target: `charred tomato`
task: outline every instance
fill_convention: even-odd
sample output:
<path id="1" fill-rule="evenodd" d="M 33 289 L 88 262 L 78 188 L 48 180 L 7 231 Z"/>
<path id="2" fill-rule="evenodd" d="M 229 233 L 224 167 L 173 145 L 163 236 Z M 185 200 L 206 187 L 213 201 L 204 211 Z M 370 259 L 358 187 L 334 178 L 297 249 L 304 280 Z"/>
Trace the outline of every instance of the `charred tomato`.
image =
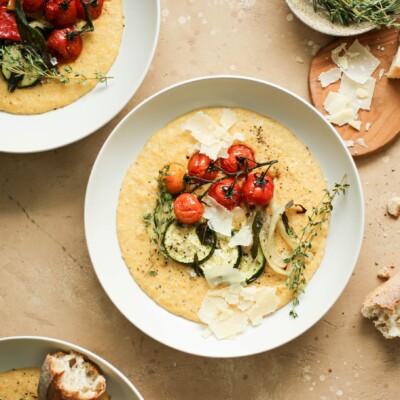
<path id="1" fill-rule="evenodd" d="M 194 176 L 202 179 L 209 180 L 214 180 L 218 174 L 218 170 L 214 167 L 213 161 L 207 155 L 200 153 L 195 153 L 190 159 L 188 165 L 188 172 L 189 176 Z"/>
<path id="2" fill-rule="evenodd" d="M 204 208 L 203 206 L 195 195 L 191 193 L 183 193 L 177 197 L 174 203 L 174 212 L 178 220 L 186 224 L 190 224 L 198 222 L 202 217 L 204 213 Z"/>
<path id="3" fill-rule="evenodd" d="M 213 184 L 207 194 L 212 197 L 220 204 L 230 211 L 239 205 L 242 199 L 242 193 L 240 185 L 231 178 L 227 178 Z"/>
<path id="4" fill-rule="evenodd" d="M 23 0 L 22 5 L 23 9 L 25 13 L 33 13 L 41 10 L 44 8 L 45 2 L 47 0 Z"/>
<path id="5" fill-rule="evenodd" d="M 173 163 L 163 168 L 161 172 L 161 176 L 163 180 L 166 191 L 171 194 L 177 194 L 183 191 L 185 185 L 184 178 L 186 171 L 185 167 L 182 165 L 177 163 Z"/>
<path id="6" fill-rule="evenodd" d="M 57 28 L 65 28 L 71 25 L 76 21 L 77 17 L 77 10 L 75 0 L 49 0 L 46 4 L 44 14 L 46 19 Z"/>
<path id="7" fill-rule="evenodd" d="M 69 27 L 67 28 L 53 31 L 47 40 L 47 46 L 49 51 L 52 56 L 56 57 L 59 63 L 64 63 L 71 62 L 77 59 L 80 54 L 82 50 L 82 39 L 78 32 L 76 31 L 74 27 Z"/>
<path id="8" fill-rule="evenodd" d="M 88 3 L 88 7 L 92 20 L 96 19 L 101 15 L 103 6 L 103 0 L 90 0 L 92 1 L 84 0 L 75 0 L 76 2 L 77 11 L 77 15 L 79 19 L 86 19 L 86 15 L 84 7 L 81 2 L 84 1 Z"/>
<path id="9" fill-rule="evenodd" d="M 0 6 L 0 39 L 5 39 L 15 41 L 20 41 L 21 39 L 20 34 L 19 34 L 14 13 L 7 12 L 7 6 Z"/>
<path id="10" fill-rule="evenodd" d="M 236 145 L 232 145 L 228 150 L 228 158 L 222 158 L 220 162 L 221 166 L 226 172 L 230 173 L 234 173 L 240 170 L 244 170 L 247 162 L 249 168 L 253 167 L 257 164 L 253 161 L 255 158 L 253 150 L 247 146 L 242 144 L 238 144 Z"/>
<path id="11" fill-rule="evenodd" d="M 257 206 L 266 206 L 269 202 L 273 196 L 274 188 L 274 184 L 272 178 L 267 175 L 265 171 L 262 173 L 258 173 L 250 174 L 244 182 L 242 186 L 243 199 L 248 205 Z"/>

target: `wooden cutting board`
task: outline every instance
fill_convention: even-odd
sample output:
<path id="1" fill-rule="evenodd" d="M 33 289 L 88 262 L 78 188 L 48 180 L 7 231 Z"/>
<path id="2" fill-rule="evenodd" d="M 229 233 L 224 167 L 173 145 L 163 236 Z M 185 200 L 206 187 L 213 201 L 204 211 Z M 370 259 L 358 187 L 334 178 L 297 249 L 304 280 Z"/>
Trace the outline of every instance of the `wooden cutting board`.
<path id="1" fill-rule="evenodd" d="M 331 51 L 345 41 L 350 46 L 356 38 L 363 45 L 368 45 L 372 54 L 379 59 L 381 63 L 372 76 L 377 80 L 374 94 L 370 111 L 359 110 L 359 118 L 362 122 L 362 130 L 358 131 L 347 124 L 341 127 L 333 125 L 337 130 L 344 140 L 355 140 L 359 138 L 363 138 L 367 148 L 356 142 L 349 150 L 354 157 L 363 157 L 375 153 L 400 136 L 400 80 L 388 79 L 385 75 L 379 80 L 379 72 L 382 68 L 387 72 L 397 51 L 399 43 L 398 30 L 383 28 L 379 30 L 374 30 L 356 37 L 338 39 L 319 51 L 311 63 L 309 75 L 309 88 L 312 102 L 317 109 L 325 115 L 327 114 L 323 106 L 325 99 L 330 91 L 339 91 L 340 81 L 334 83 L 323 89 L 318 79 L 319 74 L 336 66 L 331 58 Z M 370 123 L 370 128 L 366 130 L 366 123 Z"/>

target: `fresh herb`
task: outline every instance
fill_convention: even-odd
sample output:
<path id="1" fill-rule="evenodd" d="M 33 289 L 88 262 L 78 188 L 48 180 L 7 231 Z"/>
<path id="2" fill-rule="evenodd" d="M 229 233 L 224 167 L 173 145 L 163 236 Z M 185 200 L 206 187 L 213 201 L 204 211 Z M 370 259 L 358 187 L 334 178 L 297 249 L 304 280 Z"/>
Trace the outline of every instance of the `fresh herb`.
<path id="1" fill-rule="evenodd" d="M 400 24 L 393 15 L 395 12 L 400 10 L 400 0 L 317 0 L 313 0 L 314 10 L 322 9 L 326 11 L 331 21 L 346 26 L 355 23 L 368 22 L 377 27 L 383 26 L 400 28 Z"/>
<path id="2" fill-rule="evenodd" d="M 260 232 L 264 222 L 264 215 L 263 211 L 259 209 L 256 213 L 252 224 L 253 242 L 250 252 L 251 256 L 252 256 L 253 260 L 257 257 L 259 244 L 259 240 Z"/>
<path id="3" fill-rule="evenodd" d="M 7 59 L 7 67 L 8 71 L 16 75 L 21 76 L 25 75 L 43 80 L 57 81 L 63 84 L 67 84 L 71 83 L 80 84 L 85 86 L 89 80 L 97 80 L 98 82 L 107 84 L 108 81 L 111 77 L 99 72 L 95 72 L 93 76 L 89 77 L 83 72 L 74 71 L 72 67 L 68 65 L 61 70 L 60 71 L 54 68 L 49 68 L 44 62 L 42 58 L 34 54 L 21 45 L 12 45 L 18 49 L 17 56 L 10 51 L 10 47 L 5 45 L 0 45 L 0 67 Z"/>
<path id="4" fill-rule="evenodd" d="M 340 183 L 336 183 L 333 189 L 325 189 L 325 193 L 319 204 L 312 208 L 311 214 L 308 217 L 308 222 L 301 230 L 300 236 L 296 234 L 293 229 L 289 229 L 289 234 L 293 237 L 298 240 L 298 245 L 288 257 L 284 261 L 288 266 L 290 272 L 285 283 L 292 293 L 293 300 L 292 304 L 293 306 L 290 314 L 293 318 L 297 318 L 296 308 L 299 304 L 299 295 L 304 292 L 307 281 L 305 275 L 306 264 L 312 246 L 312 242 L 329 218 L 328 217 L 333 209 L 333 201 L 337 195 L 345 194 L 349 185 L 345 183 L 346 176 L 345 175 Z"/>
<path id="5" fill-rule="evenodd" d="M 194 256 L 194 258 L 192 266 L 197 276 L 202 276 L 202 272 L 200 266 L 197 253 L 195 253 Z"/>
<path id="6" fill-rule="evenodd" d="M 196 231 L 197 237 L 198 235 L 199 240 L 202 245 L 213 246 L 214 242 L 214 233 L 209 227 L 207 222 L 204 222 L 197 226 Z"/>
<path id="7" fill-rule="evenodd" d="M 158 188 L 155 206 L 152 212 L 147 212 L 143 213 L 142 218 L 149 237 L 150 244 L 156 247 L 157 251 L 157 254 L 163 254 L 166 259 L 168 257 L 163 246 L 163 236 L 167 226 L 174 220 L 173 213 L 173 196 L 166 191 L 164 177 L 168 175 L 169 167 L 167 164 L 159 173 L 157 180 Z M 149 255 L 153 255 L 152 251 Z"/>
<path id="8" fill-rule="evenodd" d="M 155 270 L 151 270 L 147 273 L 151 276 L 157 276 L 158 274 L 159 273 Z"/>

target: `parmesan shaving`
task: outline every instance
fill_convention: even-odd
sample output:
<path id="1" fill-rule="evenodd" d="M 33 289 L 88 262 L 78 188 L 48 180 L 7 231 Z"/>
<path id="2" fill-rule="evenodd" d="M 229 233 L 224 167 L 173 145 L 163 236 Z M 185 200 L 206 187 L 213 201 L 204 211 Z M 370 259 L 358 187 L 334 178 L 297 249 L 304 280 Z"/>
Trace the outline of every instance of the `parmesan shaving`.
<path id="1" fill-rule="evenodd" d="M 318 79 L 321 83 L 321 86 L 325 88 L 326 87 L 335 82 L 339 80 L 341 77 L 342 72 L 340 68 L 335 67 L 327 71 L 320 74 L 318 78 Z"/>
<path id="2" fill-rule="evenodd" d="M 233 225 L 233 219 L 235 215 L 233 212 L 228 210 L 217 202 L 214 198 L 208 196 L 203 200 L 206 204 L 204 212 L 204 218 L 208 220 L 208 225 L 212 230 L 225 236 L 231 236 Z"/>
<path id="3" fill-rule="evenodd" d="M 348 59 L 348 68 L 344 72 L 349 78 L 358 83 L 364 84 L 376 69 L 380 63 L 378 59 L 372 55 L 366 47 L 360 44 L 358 40 L 355 40 L 348 50 L 347 54 L 352 55 Z"/>
<path id="4" fill-rule="evenodd" d="M 222 127 L 228 131 L 237 121 L 236 115 L 234 111 L 230 109 L 223 109 L 220 119 L 220 124 Z"/>
<path id="5" fill-rule="evenodd" d="M 261 324 L 264 317 L 275 311 L 279 305 L 279 297 L 277 296 L 275 288 L 267 287 L 257 288 L 253 287 L 245 288 L 239 284 L 233 284 L 233 285 L 220 289 L 209 290 L 203 301 L 200 309 L 198 315 L 201 321 L 208 325 L 203 336 L 208 338 L 210 330 L 219 339 L 231 339 L 246 330 L 249 325 L 255 326 Z"/>
<path id="6" fill-rule="evenodd" d="M 351 126 L 355 129 L 359 131 L 360 131 L 362 124 L 362 122 L 360 121 L 353 121 L 355 120 L 349 122 L 350 127 Z"/>
<path id="7" fill-rule="evenodd" d="M 228 245 L 231 248 L 235 247 L 239 245 L 244 246 L 248 246 L 252 244 L 253 238 L 251 227 L 249 225 L 245 225 L 233 236 Z"/>
<path id="8" fill-rule="evenodd" d="M 214 288 L 215 287 L 221 284 L 226 284 L 231 285 L 237 283 L 241 283 L 245 282 L 245 277 L 239 269 L 235 268 L 228 264 L 223 264 L 223 260 L 219 259 L 215 265 L 206 265 L 203 270 L 204 271 L 204 275 L 210 287 Z"/>
<path id="9" fill-rule="evenodd" d="M 348 140 L 344 141 L 344 142 L 347 148 L 355 147 L 354 146 L 355 142 L 352 140 Z"/>
<path id="10" fill-rule="evenodd" d="M 183 129 L 190 131 L 192 135 L 200 144 L 200 152 L 205 154 L 213 160 L 215 160 L 220 157 L 226 158 L 229 147 L 233 144 L 235 140 L 243 141 L 245 136 L 241 133 L 235 133 L 231 135 L 228 130 L 216 123 L 214 120 L 204 113 L 200 111 L 198 112 L 184 123 Z M 224 119 L 224 123 L 228 124 L 228 121 L 232 121 L 232 116 L 225 115 Z"/>
<path id="11" fill-rule="evenodd" d="M 369 77 L 367 81 L 363 84 L 358 83 L 349 78 L 345 75 L 343 75 L 339 89 L 339 93 L 348 97 L 351 103 L 356 105 L 360 108 L 366 110 L 370 110 L 371 105 L 376 82 L 375 78 Z"/>

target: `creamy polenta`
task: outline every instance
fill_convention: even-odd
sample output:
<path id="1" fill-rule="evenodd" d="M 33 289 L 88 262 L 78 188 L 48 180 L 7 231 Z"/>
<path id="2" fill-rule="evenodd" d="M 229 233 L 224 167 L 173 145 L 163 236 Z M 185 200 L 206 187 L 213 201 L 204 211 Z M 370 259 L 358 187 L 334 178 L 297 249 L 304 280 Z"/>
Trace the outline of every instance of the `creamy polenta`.
<path id="1" fill-rule="evenodd" d="M 194 321 L 199 321 L 198 312 L 205 296 L 210 288 L 205 279 L 191 275 L 188 268 L 162 256 L 150 255 L 151 247 L 142 217 L 144 213 L 154 208 L 157 194 L 157 183 L 155 178 L 164 165 L 175 163 L 187 165 L 191 149 L 196 142 L 189 132 L 182 128 L 183 124 L 199 110 L 196 110 L 173 121 L 152 136 L 131 166 L 122 184 L 117 213 L 117 226 L 119 241 L 123 257 L 133 277 L 143 291 L 162 307 L 175 314 Z M 275 190 L 277 204 L 285 204 L 291 200 L 303 205 L 308 210 L 319 203 L 327 186 L 319 165 L 309 151 L 290 130 L 270 118 L 248 110 L 239 108 L 232 108 L 236 115 L 237 121 L 229 132 L 242 132 L 246 138 L 242 142 L 254 150 L 256 160 L 263 161 L 275 159 L 279 161 L 273 168 L 279 176 Z M 291 294 L 285 283 L 286 276 L 275 273 L 267 264 L 265 271 L 250 285 L 275 287 L 279 298 L 281 307 L 291 300 Z M 313 255 L 304 276 L 309 280 L 321 262 L 324 254 L 327 228 L 326 223 L 313 242 Z M 297 232 L 306 224 L 307 219 L 306 215 L 289 212 L 290 223 Z M 220 106 L 200 110 L 218 122 L 223 110 Z M 287 251 L 287 245 L 276 232 L 277 249 L 282 252 Z M 156 272 L 149 275 L 149 270 Z"/>
<path id="2" fill-rule="evenodd" d="M 96 72 L 106 74 L 109 70 L 117 57 L 121 41 L 124 21 L 122 7 L 122 0 L 105 0 L 101 16 L 93 22 L 95 28 L 94 32 L 86 33 L 82 36 L 83 44 L 82 52 L 76 61 L 68 64 L 75 72 L 84 73 L 89 78 L 94 78 Z M 24 89 L 18 89 L 10 94 L 7 89 L 7 82 L 0 76 L 0 111 L 16 114 L 39 114 L 65 106 L 75 101 L 93 89 L 98 81 L 94 79 L 88 79 L 86 85 L 74 83 L 64 84 L 54 81 L 44 82 L 32 87 Z M 61 73 L 66 65 L 60 65 Z M 123 77 L 113 77 L 118 80 Z"/>

